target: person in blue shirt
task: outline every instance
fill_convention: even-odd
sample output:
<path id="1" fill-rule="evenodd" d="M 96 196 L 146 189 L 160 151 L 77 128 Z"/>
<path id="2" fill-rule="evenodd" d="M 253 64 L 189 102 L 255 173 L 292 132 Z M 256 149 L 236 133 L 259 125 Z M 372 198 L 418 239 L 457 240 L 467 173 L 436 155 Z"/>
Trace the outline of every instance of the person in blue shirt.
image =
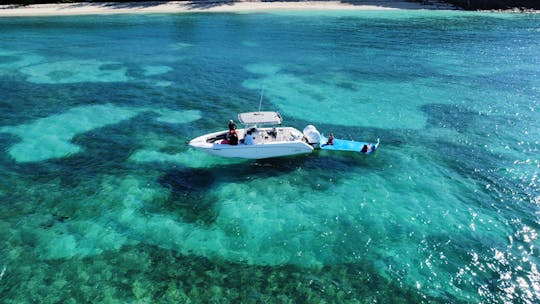
<path id="1" fill-rule="evenodd" d="M 244 139 L 244 143 L 247 145 L 253 145 L 254 143 L 254 139 L 252 133 L 252 132 L 253 131 L 249 130 L 246 135 Z"/>

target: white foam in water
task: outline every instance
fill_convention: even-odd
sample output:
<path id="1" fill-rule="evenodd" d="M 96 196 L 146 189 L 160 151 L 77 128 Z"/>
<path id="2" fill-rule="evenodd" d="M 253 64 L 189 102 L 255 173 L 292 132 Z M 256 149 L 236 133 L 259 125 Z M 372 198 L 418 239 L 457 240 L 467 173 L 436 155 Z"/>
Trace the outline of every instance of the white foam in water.
<path id="1" fill-rule="evenodd" d="M 264 96 L 290 116 L 300 119 L 307 119 L 312 123 L 332 123 L 350 126 L 358 126 L 384 128 L 401 128 L 420 129 L 425 127 L 426 118 L 420 107 L 429 101 L 424 101 L 420 91 L 427 88 L 417 83 L 405 83 L 387 82 L 384 86 L 384 94 L 381 94 L 381 83 L 359 79 L 352 84 L 350 88 L 344 88 L 339 86 L 340 79 L 346 79 L 345 75 L 331 75 L 336 79 L 329 79 L 321 73 L 321 78 L 325 82 L 309 82 L 297 76 L 279 71 L 279 67 L 265 64 L 247 66 L 246 69 L 251 72 L 263 75 L 263 78 L 248 79 L 242 83 L 245 87 L 255 90 L 261 90 L 264 86 Z M 396 102 L 403 103 L 404 107 L 395 107 Z"/>
<path id="2" fill-rule="evenodd" d="M 71 109 L 66 112 L 39 119 L 31 123 L 17 126 L 9 126 L 0 128 L 0 132 L 13 134 L 21 138 L 21 142 L 15 144 L 9 148 L 9 154 L 18 162 L 32 162 L 64 157 L 76 153 L 80 152 L 81 148 L 71 143 L 72 137 L 99 128 L 129 119 L 140 113 L 153 110 L 145 108 L 134 108 L 120 107 L 110 104 L 104 105 L 82 106 Z M 193 121 L 201 117 L 198 111 L 175 111 L 160 109 L 155 112 L 165 115 L 156 118 L 160 121 L 171 123 L 183 123 Z"/>
<path id="3" fill-rule="evenodd" d="M 95 60 L 66 60 L 64 61 L 51 62 L 28 66 L 20 69 L 20 71 L 28 76 L 27 81 L 40 84 L 61 84 L 87 82 L 123 82 L 131 80 L 127 75 L 127 68 L 115 62 L 103 62 Z"/>

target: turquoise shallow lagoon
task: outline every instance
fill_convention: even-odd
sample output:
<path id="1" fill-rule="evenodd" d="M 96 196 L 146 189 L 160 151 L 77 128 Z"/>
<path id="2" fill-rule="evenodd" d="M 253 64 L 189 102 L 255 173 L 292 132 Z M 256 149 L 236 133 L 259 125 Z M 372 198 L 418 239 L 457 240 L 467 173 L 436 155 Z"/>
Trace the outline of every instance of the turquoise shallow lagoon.
<path id="1" fill-rule="evenodd" d="M 0 18 L 0 303 L 158 302 L 167 303 L 243 302 L 248 303 L 478 303 L 538 303 L 540 299 L 539 243 L 540 215 L 540 125 L 540 15 L 413 11 L 295 12 L 237 14 L 181 14 Z M 372 157 L 322 151 L 305 156 L 256 161 L 217 158 L 191 149 L 185 142 L 196 136 L 221 129 L 239 112 L 256 110 L 264 87 L 263 110 L 280 110 L 287 124 L 301 129 L 310 123 L 326 134 L 333 132 L 339 139 L 381 140 L 380 150 Z"/>

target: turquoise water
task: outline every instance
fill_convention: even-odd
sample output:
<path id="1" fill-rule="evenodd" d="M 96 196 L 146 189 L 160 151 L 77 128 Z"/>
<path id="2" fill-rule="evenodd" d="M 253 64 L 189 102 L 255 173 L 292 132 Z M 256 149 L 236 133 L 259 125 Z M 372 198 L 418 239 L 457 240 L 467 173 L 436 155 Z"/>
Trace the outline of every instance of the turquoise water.
<path id="1" fill-rule="evenodd" d="M 433 302 L 534 303 L 540 301 L 540 277 L 538 251 L 540 221 L 539 156 L 540 138 L 540 15 L 402 11 L 398 12 L 298 12 L 235 14 L 176 14 L 18 18 L 0 18 L 0 303 L 148 302 L 343 303 L 408 303 Z M 263 109 L 281 111 L 285 124 L 301 129 L 309 123 L 339 138 L 371 141 L 381 138 L 380 150 L 371 157 L 322 150 L 311 155 L 259 161 L 221 159 L 194 150 L 184 143 L 195 136 L 223 129 L 238 112 L 256 110 L 264 87 Z"/>

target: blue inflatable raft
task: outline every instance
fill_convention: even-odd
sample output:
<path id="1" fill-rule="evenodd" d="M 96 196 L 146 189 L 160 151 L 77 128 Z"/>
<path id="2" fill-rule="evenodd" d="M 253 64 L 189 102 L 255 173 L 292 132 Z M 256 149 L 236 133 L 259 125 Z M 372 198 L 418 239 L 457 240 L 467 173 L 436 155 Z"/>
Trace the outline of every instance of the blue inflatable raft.
<path id="1" fill-rule="evenodd" d="M 366 154 L 371 154 L 375 152 L 379 145 L 380 141 L 378 138 L 376 143 L 360 142 L 340 139 L 334 138 L 333 144 L 328 144 L 328 138 L 321 135 L 320 148 L 324 150 L 343 151 L 348 151 L 361 153 Z"/>

